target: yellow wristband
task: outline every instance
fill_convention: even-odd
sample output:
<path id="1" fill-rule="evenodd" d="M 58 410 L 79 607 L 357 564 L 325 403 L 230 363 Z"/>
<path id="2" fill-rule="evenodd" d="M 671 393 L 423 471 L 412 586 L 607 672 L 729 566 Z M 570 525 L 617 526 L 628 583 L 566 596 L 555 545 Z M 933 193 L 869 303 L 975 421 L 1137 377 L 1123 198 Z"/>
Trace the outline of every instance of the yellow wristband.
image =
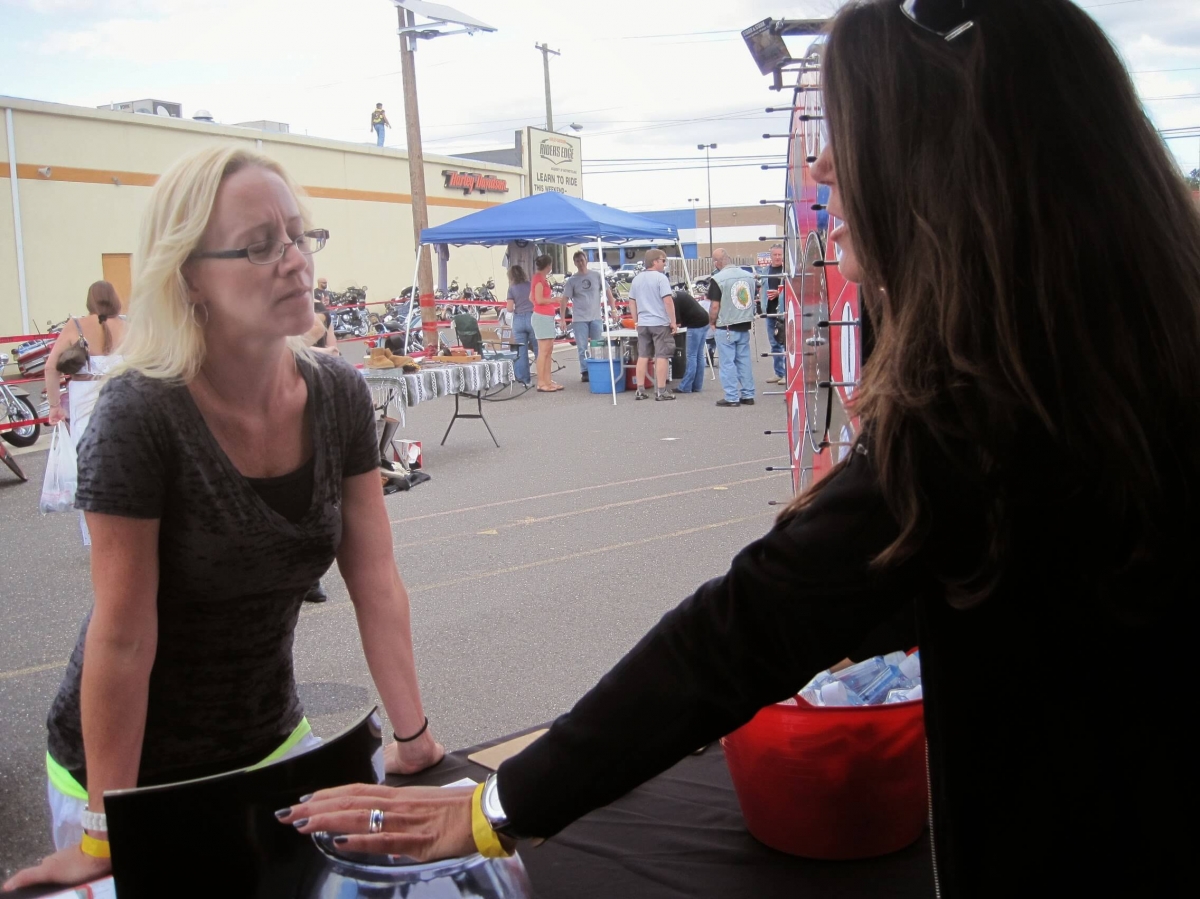
<path id="1" fill-rule="evenodd" d="M 512 853 L 508 852 L 504 847 L 482 811 L 482 796 L 485 785 L 481 783 L 475 789 L 472 799 L 472 827 L 474 842 L 479 853 L 486 858 L 503 858 L 510 857 Z"/>
<path id="2" fill-rule="evenodd" d="M 95 838 L 85 832 L 83 835 L 81 843 L 81 851 L 86 855 L 96 858 L 111 858 L 111 851 L 109 841 Z"/>

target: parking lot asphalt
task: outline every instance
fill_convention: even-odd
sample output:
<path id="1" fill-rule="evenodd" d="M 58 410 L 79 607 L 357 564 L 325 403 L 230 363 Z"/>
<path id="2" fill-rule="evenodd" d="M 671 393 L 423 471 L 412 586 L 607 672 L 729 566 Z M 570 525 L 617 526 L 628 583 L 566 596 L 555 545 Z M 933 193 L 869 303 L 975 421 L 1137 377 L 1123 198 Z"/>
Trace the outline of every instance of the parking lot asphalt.
<path id="1" fill-rule="evenodd" d="M 754 359 L 760 397 L 754 407 L 718 409 L 719 383 L 708 380 L 704 392 L 669 403 L 635 402 L 632 393 L 593 396 L 579 378 L 574 350 L 557 354 L 567 368 L 555 376 L 567 389 L 557 394 L 528 393 L 484 408 L 501 446 L 496 449 L 479 421 L 457 421 L 444 447 L 438 445 L 453 410 L 452 399 L 437 400 L 411 409 L 399 436 L 422 441 L 429 482 L 386 498 L 393 532 L 395 558 L 411 594 L 415 647 L 424 702 L 435 734 L 452 750 L 552 719 L 566 710 L 661 616 L 707 579 L 720 575 L 740 548 L 768 530 L 775 510 L 767 502 L 790 497 L 790 477 L 764 468 L 787 463 L 787 438 L 762 434 L 787 426 L 782 396 L 763 396 L 769 363 Z M 0 872 L 4 877 L 50 850 L 45 783 L 45 717 L 91 599 L 88 551 L 81 544 L 76 513 L 39 515 L 37 505 L 46 456 L 44 444 L 18 456 L 31 481 L 22 485 L 0 467 Z M 293 651 L 302 700 L 317 735 L 331 736 L 379 700 L 362 654 L 351 603 L 336 566 L 324 579 L 330 602 L 304 607 Z"/>

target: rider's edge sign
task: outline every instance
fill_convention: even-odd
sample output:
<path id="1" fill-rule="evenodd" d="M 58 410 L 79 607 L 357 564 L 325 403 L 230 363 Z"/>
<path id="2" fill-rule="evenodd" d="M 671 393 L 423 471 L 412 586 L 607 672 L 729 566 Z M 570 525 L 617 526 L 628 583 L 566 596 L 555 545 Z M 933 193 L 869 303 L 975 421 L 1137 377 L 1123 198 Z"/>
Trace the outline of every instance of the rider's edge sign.
<path id="1" fill-rule="evenodd" d="M 508 192 L 509 190 L 506 180 L 488 175 L 450 170 L 443 170 L 445 188 L 457 188 L 462 189 L 464 195 L 469 195 L 473 190 L 482 194 L 489 192 Z"/>

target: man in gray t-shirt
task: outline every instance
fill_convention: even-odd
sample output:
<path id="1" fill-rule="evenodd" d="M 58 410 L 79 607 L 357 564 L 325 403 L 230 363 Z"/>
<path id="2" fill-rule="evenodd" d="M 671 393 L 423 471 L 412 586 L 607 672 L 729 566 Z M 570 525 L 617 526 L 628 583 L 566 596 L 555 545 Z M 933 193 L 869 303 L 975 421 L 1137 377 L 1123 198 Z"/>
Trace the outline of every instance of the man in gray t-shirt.
<path id="1" fill-rule="evenodd" d="M 601 273 L 587 269 L 587 256 L 581 251 L 577 251 L 572 257 L 577 270 L 565 283 L 561 311 L 563 321 L 567 321 L 567 301 L 572 303 L 572 325 L 579 358 L 582 381 L 588 381 L 587 354 L 589 339 L 601 339 L 603 332 L 603 317 L 601 290 L 604 290 L 611 308 L 615 300 Z"/>
<path id="2" fill-rule="evenodd" d="M 645 270 L 637 275 L 632 282 L 629 297 L 632 313 L 636 320 L 638 339 L 638 357 L 635 371 L 637 387 L 635 399 L 648 399 L 644 389 L 649 359 L 655 359 L 656 400 L 674 400 L 674 395 L 667 387 L 668 363 L 674 352 L 674 337 L 677 327 L 672 288 L 665 272 L 667 255 L 659 249 L 650 249 L 644 257 Z"/>

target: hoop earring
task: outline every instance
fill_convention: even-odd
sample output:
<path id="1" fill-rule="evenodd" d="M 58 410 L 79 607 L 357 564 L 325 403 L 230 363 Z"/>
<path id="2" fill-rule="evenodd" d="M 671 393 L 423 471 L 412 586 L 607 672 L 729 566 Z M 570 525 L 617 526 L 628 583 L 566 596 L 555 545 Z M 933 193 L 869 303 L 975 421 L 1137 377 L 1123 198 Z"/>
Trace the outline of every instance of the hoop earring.
<path id="1" fill-rule="evenodd" d="M 206 305 L 193 303 L 190 306 L 190 314 L 194 325 L 198 328 L 202 328 L 208 324 L 209 316 Z M 198 307 L 204 310 L 204 322 L 202 323 L 197 320 L 196 311 Z"/>

